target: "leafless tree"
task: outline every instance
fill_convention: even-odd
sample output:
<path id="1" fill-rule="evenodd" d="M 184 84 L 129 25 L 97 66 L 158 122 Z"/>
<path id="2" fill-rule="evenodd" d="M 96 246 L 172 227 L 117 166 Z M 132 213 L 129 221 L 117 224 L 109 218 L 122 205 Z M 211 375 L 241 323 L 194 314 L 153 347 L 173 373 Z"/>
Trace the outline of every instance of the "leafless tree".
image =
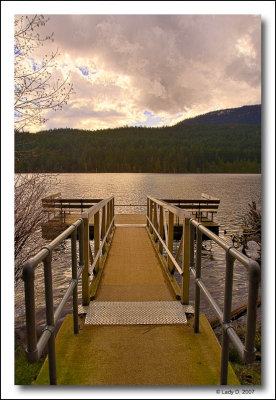
<path id="1" fill-rule="evenodd" d="M 53 41 L 53 33 L 42 37 L 40 33 L 41 29 L 49 21 L 42 15 L 16 17 L 14 21 L 14 104 L 15 130 L 19 132 L 31 126 L 41 126 L 45 121 L 45 110 L 60 110 L 67 101 L 72 93 L 72 84 L 68 82 L 68 77 L 62 80 L 57 77 L 56 58 L 58 54 L 58 49 L 49 55 L 44 55 L 43 59 L 39 61 L 38 54 L 45 42 Z M 47 195 L 56 181 L 56 175 L 42 174 L 16 174 L 14 187 L 15 203 L 14 215 L 15 219 L 14 243 L 15 257 L 15 282 L 21 277 L 21 268 L 24 262 L 41 247 L 40 231 L 41 225 L 46 219 L 47 215 L 43 212 L 41 199 Z M 19 157 L 22 156 L 19 150 L 14 156 Z"/>
<path id="2" fill-rule="evenodd" d="M 41 224 L 47 221 L 47 213 L 43 211 L 41 199 L 49 193 L 56 183 L 57 178 L 55 175 L 41 174 L 19 174 L 15 176 L 15 199 L 14 220 L 15 224 L 14 235 L 15 275 L 16 283 L 21 276 L 21 268 L 25 261 L 35 253 L 42 245 L 42 241 L 37 239 L 40 238 Z"/>
<path id="3" fill-rule="evenodd" d="M 44 114 L 45 110 L 60 110 L 64 104 L 66 104 L 70 96 L 73 92 L 73 88 L 72 84 L 68 82 L 68 78 L 57 78 L 56 73 L 57 69 L 56 58 L 59 54 L 57 49 L 49 55 L 44 55 L 42 60 L 38 61 L 34 59 L 33 55 L 37 49 L 41 48 L 45 42 L 53 40 L 53 34 L 42 37 L 40 36 L 39 29 L 47 23 L 48 19 L 45 19 L 43 15 L 37 15 L 33 16 L 22 16 L 14 19 L 14 107 L 15 129 L 19 131 L 29 126 L 41 125 L 45 120 Z"/>

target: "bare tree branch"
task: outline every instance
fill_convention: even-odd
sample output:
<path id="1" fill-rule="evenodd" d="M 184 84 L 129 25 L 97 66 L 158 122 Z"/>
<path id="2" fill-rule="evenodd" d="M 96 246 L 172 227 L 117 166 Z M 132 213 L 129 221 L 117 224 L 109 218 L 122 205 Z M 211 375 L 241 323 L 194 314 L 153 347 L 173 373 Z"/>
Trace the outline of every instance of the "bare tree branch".
<path id="1" fill-rule="evenodd" d="M 45 122 L 44 110 L 60 110 L 73 92 L 73 88 L 68 76 L 64 79 L 58 79 L 56 75 L 57 69 L 56 59 L 58 55 L 58 49 L 49 55 L 45 55 L 42 61 L 34 60 L 33 53 L 48 41 L 53 41 L 53 33 L 42 37 L 38 31 L 50 20 L 41 15 L 15 17 L 14 26 L 14 99 L 15 131 L 19 132 L 31 126 L 40 125 Z M 41 199 L 50 193 L 51 189 L 56 182 L 56 175 L 42 174 L 16 174 L 15 179 L 15 207 L 14 211 L 15 223 L 14 239 L 15 261 L 15 283 L 21 276 L 22 264 L 41 247 L 41 225 L 47 220 L 47 216 L 42 207 Z M 18 159 L 23 156 L 23 152 L 17 151 L 15 155 Z"/>
<path id="2" fill-rule="evenodd" d="M 69 81 L 68 76 L 64 79 L 59 79 L 54 76 L 57 69 L 56 59 L 58 55 L 58 49 L 49 55 L 45 55 L 40 64 L 31 57 L 33 52 L 42 46 L 46 41 L 53 40 L 53 34 L 41 37 L 39 33 L 39 28 L 45 25 L 49 19 L 45 19 L 43 15 L 36 15 L 34 16 L 22 16 L 14 20 L 14 103 L 15 127 L 18 131 L 23 130 L 27 127 L 36 125 L 41 126 L 46 120 L 44 114 L 44 110 L 60 110 L 64 104 L 66 104 L 73 92 L 73 85 Z"/>
<path id="3" fill-rule="evenodd" d="M 20 278 L 22 266 L 27 259 L 33 255 L 41 246 L 41 240 L 37 239 L 40 237 L 41 225 L 47 221 L 47 214 L 43 209 L 41 199 L 50 193 L 57 181 L 57 175 L 41 174 L 17 174 L 15 177 L 15 198 L 14 221 L 15 219 L 14 242 L 15 268 L 15 282 Z"/>

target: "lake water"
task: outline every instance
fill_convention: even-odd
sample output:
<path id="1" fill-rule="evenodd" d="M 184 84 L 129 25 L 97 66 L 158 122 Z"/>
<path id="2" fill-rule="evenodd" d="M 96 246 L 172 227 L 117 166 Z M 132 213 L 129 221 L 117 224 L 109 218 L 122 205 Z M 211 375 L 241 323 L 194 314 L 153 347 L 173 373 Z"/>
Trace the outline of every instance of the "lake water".
<path id="1" fill-rule="evenodd" d="M 241 232 L 242 218 L 248 210 L 248 203 L 255 201 L 258 207 L 261 207 L 261 175 L 257 174 L 147 174 L 123 173 L 89 174 L 59 174 L 57 184 L 51 189 L 51 193 L 60 192 L 64 198 L 105 198 L 115 195 L 115 213 L 145 213 L 146 196 L 151 195 L 156 198 L 189 199 L 201 197 L 201 193 L 205 193 L 220 199 L 220 204 L 218 212 L 215 216 L 215 220 L 220 226 L 220 237 L 232 244 L 230 234 Z M 222 308 L 223 302 L 225 267 L 225 253 L 217 245 L 206 242 L 203 251 L 203 257 L 202 278 L 213 296 Z M 53 253 L 54 304 L 56 306 L 66 290 L 71 273 L 70 268 L 70 241 L 66 241 Z M 246 303 L 247 297 L 247 272 L 239 263 L 235 261 L 233 293 L 233 308 Z M 37 321 L 42 324 L 45 319 L 44 312 L 44 293 L 43 270 L 41 265 L 36 272 L 36 302 L 38 310 Z M 15 327 L 24 326 L 24 307 L 23 284 L 19 283 L 15 295 Z M 202 296 L 202 310 L 211 320 L 215 315 Z M 191 304 L 193 304 L 194 293 L 194 285 L 191 279 Z M 65 312 L 71 312 L 71 304 L 69 302 Z M 139 206 L 125 207 L 119 205 L 125 205 L 130 204 Z M 79 284 L 79 291 L 81 294 L 81 288 Z"/>

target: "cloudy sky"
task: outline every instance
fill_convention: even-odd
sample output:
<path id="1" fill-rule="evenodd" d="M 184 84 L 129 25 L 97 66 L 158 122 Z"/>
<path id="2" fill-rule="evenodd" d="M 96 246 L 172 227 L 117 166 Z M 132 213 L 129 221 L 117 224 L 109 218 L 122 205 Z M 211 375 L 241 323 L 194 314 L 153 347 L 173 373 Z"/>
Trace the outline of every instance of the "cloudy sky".
<path id="1" fill-rule="evenodd" d="M 261 15 L 48 15 L 49 20 L 44 28 L 45 33 L 54 33 L 54 42 L 44 43 L 43 54 L 48 54 L 58 48 L 60 54 L 57 60 L 57 72 L 68 78 L 73 84 L 75 93 L 61 112 L 47 112 L 46 128 L 68 127 L 86 129 L 97 129 L 127 125 L 132 126 L 155 126 L 172 125 L 183 119 L 214 110 L 261 103 Z M 32 55 L 29 60 L 30 66 L 36 56 L 35 61 L 42 62 L 38 55 Z"/>

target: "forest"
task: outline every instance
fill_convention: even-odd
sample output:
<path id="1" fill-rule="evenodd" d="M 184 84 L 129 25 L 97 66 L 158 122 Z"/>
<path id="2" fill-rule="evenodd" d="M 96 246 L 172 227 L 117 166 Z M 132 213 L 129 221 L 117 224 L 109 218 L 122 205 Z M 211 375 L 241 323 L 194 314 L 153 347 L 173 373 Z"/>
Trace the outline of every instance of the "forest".
<path id="1" fill-rule="evenodd" d="M 169 127 L 154 128 L 142 127 L 126 127 L 93 131 L 66 128 L 41 131 L 36 133 L 20 132 L 15 132 L 15 173 L 44 172 L 66 173 L 75 172 L 134 172 L 157 173 L 261 173 L 261 125 L 251 125 L 247 124 L 235 125 L 177 125 Z"/>

